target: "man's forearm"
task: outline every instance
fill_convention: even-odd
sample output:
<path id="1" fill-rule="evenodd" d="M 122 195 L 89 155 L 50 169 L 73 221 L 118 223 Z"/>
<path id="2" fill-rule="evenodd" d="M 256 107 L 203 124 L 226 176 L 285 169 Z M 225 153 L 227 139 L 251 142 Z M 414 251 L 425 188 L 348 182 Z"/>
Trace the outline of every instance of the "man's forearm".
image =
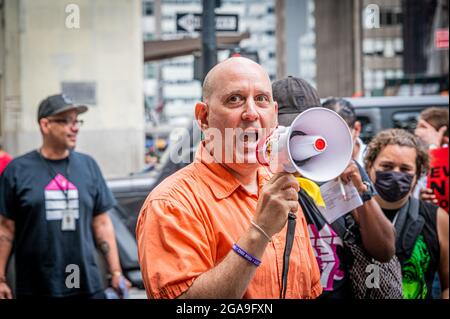
<path id="1" fill-rule="evenodd" d="M 104 256 L 111 274 L 115 272 L 121 272 L 121 268 L 120 263 L 113 225 L 110 219 L 106 214 L 101 214 L 103 215 L 100 220 L 94 221 L 93 228 L 95 238 L 97 246 Z"/>
<path id="2" fill-rule="evenodd" d="M 220 299 L 229 298 L 231 299 L 242 298 L 250 282 L 254 276 L 257 267 L 234 252 L 230 250 L 228 254 L 220 264 L 196 278 L 191 287 L 183 294 L 178 298 L 185 299 L 205 299 L 209 298 L 214 299 Z M 243 235 L 237 243 L 242 248 L 248 253 L 261 260 L 268 242 L 259 232 L 252 227 L 248 232 Z"/>
<path id="3" fill-rule="evenodd" d="M 13 244 L 14 235 L 11 231 L 4 227 L 0 225 L 0 278 L 5 277 L 6 277 L 6 268 L 9 257 L 10 256 Z"/>
<path id="4" fill-rule="evenodd" d="M 386 262 L 390 260 L 395 253 L 395 231 L 393 226 L 390 222 L 384 215 L 381 209 L 375 201 L 375 199 L 370 200 L 365 202 L 364 205 L 357 208 L 359 226 L 364 247 L 374 258 L 382 262 Z"/>

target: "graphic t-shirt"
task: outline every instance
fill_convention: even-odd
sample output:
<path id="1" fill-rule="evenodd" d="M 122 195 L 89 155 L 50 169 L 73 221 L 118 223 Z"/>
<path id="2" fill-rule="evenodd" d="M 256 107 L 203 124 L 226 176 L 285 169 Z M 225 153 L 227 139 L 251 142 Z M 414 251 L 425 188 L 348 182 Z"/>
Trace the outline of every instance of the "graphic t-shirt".
<path id="1" fill-rule="evenodd" d="M 402 265 L 402 277 L 403 299 L 430 299 L 433 280 L 439 265 L 440 251 L 436 225 L 437 213 L 437 206 L 428 202 L 419 201 L 419 220 L 423 220 L 423 226 L 419 228 L 415 228 L 410 220 L 411 211 L 392 210 L 382 209 L 388 219 L 393 221 L 398 213 L 398 220 L 402 219 L 401 213 L 406 215 L 405 221 L 401 223 L 397 222 L 395 225 L 397 235 L 396 244 L 396 253 Z M 407 246 L 412 249 L 402 249 Z"/>
<path id="2" fill-rule="evenodd" d="M 332 297 L 331 292 L 337 293 L 344 286 L 344 269 L 342 259 L 343 242 L 333 229 L 327 223 L 323 224 L 322 228 L 318 231 L 316 224 L 312 223 L 308 225 L 310 233 L 310 240 L 316 254 L 316 258 L 321 272 L 321 284 L 323 288 L 323 297 Z"/>
<path id="3" fill-rule="evenodd" d="M 318 298 L 327 298 L 340 299 L 349 297 L 350 289 L 345 271 L 346 267 L 344 255 L 344 248 L 342 240 L 333 229 L 331 225 L 326 222 L 320 211 L 309 206 L 302 205 L 302 207 L 308 227 L 311 244 L 321 273 L 321 285 L 323 289 L 323 294 Z M 305 192 L 300 191 L 299 196 L 304 196 L 306 194 L 312 199 L 309 201 L 317 206 L 325 206 L 322 198 L 320 194 L 320 189 L 315 183 L 303 178 L 296 178 L 299 182 L 300 188 Z"/>
<path id="4" fill-rule="evenodd" d="M 420 234 L 415 244 L 410 258 L 404 262 L 402 269 L 403 278 L 402 282 L 404 299 L 426 299 L 430 290 L 425 279 L 427 271 L 430 265 L 430 252 L 424 239 L 423 235 Z"/>
<path id="5" fill-rule="evenodd" d="M 92 295 L 102 290 L 100 275 L 95 259 L 95 246 L 92 231 L 92 218 L 114 207 L 115 201 L 105 182 L 98 165 L 91 157 L 77 152 L 71 152 L 68 158 L 60 160 L 49 160 L 42 158 L 36 150 L 13 160 L 5 170 L 0 180 L 0 214 L 15 221 L 16 295 L 36 295 L 57 297 L 79 295 Z M 71 220 L 69 230 L 63 230 L 63 220 L 69 213 Z"/>

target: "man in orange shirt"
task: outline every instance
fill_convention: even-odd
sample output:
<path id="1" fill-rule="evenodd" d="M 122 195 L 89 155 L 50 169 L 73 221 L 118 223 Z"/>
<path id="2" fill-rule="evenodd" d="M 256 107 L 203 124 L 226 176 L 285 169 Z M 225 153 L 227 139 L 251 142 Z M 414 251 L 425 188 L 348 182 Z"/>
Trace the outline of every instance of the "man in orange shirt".
<path id="1" fill-rule="evenodd" d="M 286 285 L 286 298 L 314 298 L 321 294 L 320 275 L 308 235 L 306 223 L 297 201 L 298 182 L 292 174 L 283 173 L 272 175 L 255 161 L 256 141 L 252 139 L 263 133 L 263 129 L 271 130 L 277 126 L 277 104 L 273 100 L 270 79 L 260 65 L 246 58 L 233 57 L 215 66 L 208 74 L 203 85 L 203 99 L 194 106 L 196 119 L 205 137 L 198 149 L 194 162 L 166 179 L 150 193 L 141 210 L 136 229 L 139 256 L 145 287 L 149 298 L 279 298 L 282 285 L 283 255 L 285 247 L 288 212 L 296 213 L 297 220 Z M 230 130 L 234 139 L 230 142 L 226 137 Z"/>

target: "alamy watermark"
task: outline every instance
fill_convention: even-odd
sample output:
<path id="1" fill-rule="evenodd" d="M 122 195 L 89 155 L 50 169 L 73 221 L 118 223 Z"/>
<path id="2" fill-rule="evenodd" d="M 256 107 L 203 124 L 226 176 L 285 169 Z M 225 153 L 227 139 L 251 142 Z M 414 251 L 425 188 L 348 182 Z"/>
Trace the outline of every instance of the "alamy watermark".
<path id="1" fill-rule="evenodd" d="M 71 3 L 73 4 L 68 4 L 65 8 L 66 17 L 65 22 L 65 24 L 66 28 L 71 29 L 79 29 L 80 27 L 80 10 L 79 5 Z"/>
<path id="2" fill-rule="evenodd" d="M 226 128 L 220 129 L 211 127 L 202 130 L 204 144 L 206 149 L 211 156 L 202 156 L 202 160 L 208 163 L 258 163 L 257 153 L 259 145 L 261 147 L 266 139 L 274 130 L 274 128 Z M 183 163 L 187 164 L 191 162 L 190 153 L 195 145 L 191 145 L 191 141 L 197 142 L 196 136 L 191 136 L 191 131 L 183 127 L 172 129 L 169 139 L 169 155 L 170 161 L 176 164 Z M 272 159 L 277 160 L 275 151 Z M 193 126 L 197 126 L 197 122 L 193 121 Z"/>
<path id="3" fill-rule="evenodd" d="M 363 20 L 364 26 L 367 30 L 368 29 L 380 28 L 380 9 L 378 5 L 374 4 L 370 4 L 364 9 L 363 14 Z"/>
<path id="4" fill-rule="evenodd" d="M 65 280 L 65 284 L 67 288 L 72 289 L 76 288 L 76 289 L 80 288 L 80 269 L 78 265 L 74 264 L 70 264 L 65 267 L 65 272 L 67 275 Z"/>
<path id="5" fill-rule="evenodd" d="M 370 264 L 366 267 L 365 272 L 369 274 L 366 278 L 365 283 L 367 288 L 373 289 L 374 288 L 379 289 L 380 287 L 380 268 L 378 265 L 374 264 Z"/>

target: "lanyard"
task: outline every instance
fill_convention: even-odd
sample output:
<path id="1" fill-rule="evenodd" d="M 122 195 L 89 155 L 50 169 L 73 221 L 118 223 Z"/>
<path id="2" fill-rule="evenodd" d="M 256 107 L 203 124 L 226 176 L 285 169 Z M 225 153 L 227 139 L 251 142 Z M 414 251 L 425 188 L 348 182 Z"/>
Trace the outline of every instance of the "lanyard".
<path id="1" fill-rule="evenodd" d="M 394 226 L 395 227 L 399 214 L 400 211 L 398 211 L 395 215 L 393 220 L 392 223 Z"/>
<path id="2" fill-rule="evenodd" d="M 39 155 L 41 160 L 46 167 L 50 176 L 55 182 L 56 184 L 63 194 L 66 201 L 67 209 L 69 206 L 69 194 L 68 196 L 69 189 L 69 185 L 67 184 L 65 190 L 55 177 L 57 176 L 57 172 L 51 167 L 42 155 L 41 150 L 38 150 Z M 65 177 L 69 182 L 69 164 L 70 152 L 69 155 L 66 159 L 65 172 Z"/>
<path id="3" fill-rule="evenodd" d="M 293 245 L 295 231 L 296 221 L 296 215 L 291 212 L 288 215 L 288 220 L 285 249 L 283 256 L 283 264 L 282 279 L 280 293 L 280 299 L 285 299 L 286 297 L 287 286 L 287 282 L 289 267 L 289 262 L 292 249 Z"/>

